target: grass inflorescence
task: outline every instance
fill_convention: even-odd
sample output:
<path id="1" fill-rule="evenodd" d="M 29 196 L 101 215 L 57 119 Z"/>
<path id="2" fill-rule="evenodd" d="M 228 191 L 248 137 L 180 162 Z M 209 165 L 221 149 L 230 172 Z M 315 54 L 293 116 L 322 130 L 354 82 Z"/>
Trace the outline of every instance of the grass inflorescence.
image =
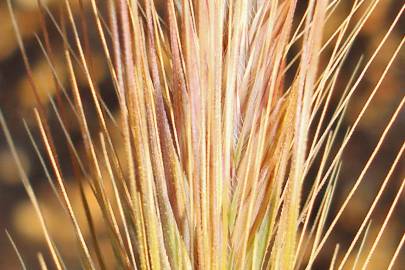
<path id="1" fill-rule="evenodd" d="M 37 41 L 52 71 L 55 85 L 61 92 L 46 105 L 40 97 L 11 3 L 7 0 L 29 80 L 37 101 L 34 116 L 42 141 L 32 139 L 30 128 L 26 126 L 34 145 L 41 144 L 45 151 L 39 154 L 54 192 L 71 223 L 78 245 L 78 260 L 85 269 L 312 269 L 380 149 L 404 104 L 403 96 L 381 135 L 380 139 L 341 205 L 330 215 L 340 174 L 342 155 L 351 143 L 352 136 L 403 45 L 404 38 L 394 50 L 380 77 L 351 126 L 342 132 L 342 119 L 368 69 L 399 21 L 404 8 L 395 17 L 371 57 L 352 67 L 345 67 L 345 61 L 356 38 L 381 1 L 355 0 L 345 19 L 332 31 L 324 31 L 341 1 L 310 0 L 304 5 L 294 0 L 275 1 L 217 0 L 168 0 L 158 4 L 151 0 L 78 0 L 79 18 L 73 11 L 73 1 L 66 0 L 57 17 L 42 1 L 38 0 L 42 25 Z M 403 143 L 358 230 L 347 248 L 329 252 L 330 269 L 345 269 L 349 259 L 354 257 L 353 269 L 366 269 L 404 188 L 403 180 L 376 237 L 365 250 L 364 243 L 372 224 L 370 217 L 403 155 Z M 63 269 L 67 267 L 50 232 L 40 204 L 21 163 L 4 119 L 0 113 L 0 120 L 26 190 L 40 222 L 48 248 L 47 255 L 38 257 L 41 268 Z M 47 119 L 49 113 L 55 114 L 63 130 L 75 178 L 78 182 L 86 224 L 78 220 L 52 132 Z M 95 34 L 102 54 L 118 109 L 111 112 L 96 80 L 92 46 Z M 63 60 L 68 80 L 62 80 L 55 67 L 55 57 L 46 22 L 51 22 L 63 46 Z M 68 114 L 72 114 L 80 129 L 83 152 L 76 146 L 67 127 Z M 99 226 L 92 216 L 100 211 L 108 245 L 101 244 Z M 392 268 L 404 242 L 403 236 L 387 268 Z M 343 67 L 352 69 L 352 77 L 345 81 L 340 77 Z M 84 94 L 91 99 L 91 110 L 83 101 Z M 8 234 L 24 266 L 24 262 L 12 237 Z M 99 206 L 95 210 L 89 202 L 93 197 Z M 79 78 L 87 83 L 86 90 L 80 88 Z M 304 6 L 304 12 L 298 12 L 297 5 Z M 93 112 L 97 119 L 88 117 L 89 111 Z"/>

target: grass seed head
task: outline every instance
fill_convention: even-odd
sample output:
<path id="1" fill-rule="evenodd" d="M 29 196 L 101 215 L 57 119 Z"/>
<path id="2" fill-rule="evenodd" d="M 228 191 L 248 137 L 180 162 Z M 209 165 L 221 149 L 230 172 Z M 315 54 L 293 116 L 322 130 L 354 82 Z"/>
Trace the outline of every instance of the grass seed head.
<path id="1" fill-rule="evenodd" d="M 368 69 L 398 23 L 404 8 L 396 15 L 372 56 L 353 68 L 352 77 L 346 81 L 340 76 L 351 48 L 364 25 L 372 15 L 380 1 L 355 0 L 345 19 L 331 31 L 328 27 L 342 1 L 311 0 L 304 4 L 294 0 L 272 1 L 135 0 L 79 1 L 64 0 L 60 10 L 52 10 L 42 0 L 38 1 L 42 25 L 37 41 L 49 66 L 57 93 L 45 101 L 24 45 L 10 0 L 7 0 L 35 103 L 34 117 L 42 139 L 33 144 L 42 144 L 45 151 L 38 156 L 50 164 L 46 169 L 57 200 L 69 219 L 79 248 L 78 259 L 84 269 L 272 269 L 312 269 L 321 256 L 328 256 L 332 269 L 343 269 L 350 258 L 355 258 L 354 269 L 366 269 L 404 187 L 403 179 L 383 225 L 376 228 L 370 217 L 402 156 L 404 144 L 400 149 L 350 246 L 325 252 L 326 245 L 343 213 L 356 193 L 387 135 L 402 109 L 404 96 L 395 109 L 369 159 L 341 205 L 335 205 L 342 155 L 349 148 L 352 136 L 403 44 L 403 39 L 393 52 L 379 80 L 345 137 L 339 136 L 343 117 Z M 52 236 L 40 202 L 30 184 L 12 140 L 3 116 L 0 119 L 26 191 L 34 207 L 47 243 L 49 257 L 37 257 L 43 270 L 47 265 L 64 270 L 65 263 Z M 75 205 L 47 117 L 49 113 L 55 114 L 64 134 L 81 206 Z M 72 118 L 80 129 L 82 148 L 77 148 L 67 125 Z M 371 228 L 380 229 L 367 250 L 364 244 Z M 101 89 L 99 76 L 108 73 L 110 88 Z M 392 268 L 404 242 L 403 236 L 388 266 Z M 112 110 L 104 91 L 111 92 L 117 108 Z M 56 49 L 50 38 L 59 39 L 61 45 Z M 63 51 L 63 59 L 55 56 L 55 51 Z M 9 235 L 12 244 L 22 260 L 16 244 Z M 54 27 L 51 37 L 46 21 Z M 360 253 L 367 259 L 359 261 Z M 85 104 L 84 96 L 91 100 Z"/>

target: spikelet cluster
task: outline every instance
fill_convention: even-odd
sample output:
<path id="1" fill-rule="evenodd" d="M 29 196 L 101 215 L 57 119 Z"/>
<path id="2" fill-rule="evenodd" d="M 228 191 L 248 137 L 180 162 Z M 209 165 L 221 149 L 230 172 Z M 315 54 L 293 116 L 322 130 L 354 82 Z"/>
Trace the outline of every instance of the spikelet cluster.
<path id="1" fill-rule="evenodd" d="M 342 204 L 333 216 L 329 215 L 339 177 L 342 154 L 350 144 L 350 139 L 380 84 L 403 44 L 402 39 L 361 111 L 343 139 L 337 136 L 345 110 L 376 55 L 384 44 L 400 18 L 404 8 L 397 15 L 372 56 L 352 69 L 352 79 L 339 83 L 342 67 L 353 43 L 367 20 L 378 6 L 379 1 L 355 0 L 344 21 L 326 35 L 325 28 L 340 2 L 321 0 L 298 1 L 294 0 L 265 1 L 261 0 L 169 0 L 159 3 L 162 13 L 153 0 L 126 0 L 86 1 L 112 84 L 111 90 L 118 101 L 118 112 L 111 112 L 101 96 L 99 87 L 94 79 L 94 64 L 91 59 L 91 42 L 86 32 L 86 20 L 77 20 L 72 11 L 72 0 L 65 0 L 61 18 L 54 15 L 42 1 L 38 1 L 43 19 L 51 20 L 63 41 L 65 66 L 68 72 L 68 91 L 53 68 L 56 87 L 61 88 L 80 129 L 84 152 L 79 154 L 68 130 L 64 131 L 76 177 L 80 180 L 81 194 L 88 224 L 80 224 L 73 207 L 47 118 L 47 108 L 38 97 L 34 114 L 44 150 L 41 157 L 49 162 L 49 177 L 56 196 L 69 218 L 78 244 L 80 261 L 83 269 L 197 269 L 312 269 L 341 216 L 357 189 L 404 103 L 404 96 L 387 125 L 369 160 Z M 19 168 L 23 183 L 40 221 L 50 256 L 48 261 L 40 260 L 42 267 L 63 270 L 66 266 L 50 233 L 39 203 L 20 162 L 2 115 L 1 122 Z M 338 252 L 338 248 L 329 259 L 332 269 L 343 269 L 371 221 L 368 213 L 348 249 Z M 92 220 L 92 211 L 101 211 L 113 256 L 107 258 Z M 96 131 L 92 130 L 82 98 L 84 94 L 77 82 L 78 74 L 85 78 L 96 115 Z M 53 64 L 52 47 L 45 25 L 38 41 L 51 68 Z M 30 64 L 11 5 L 8 1 L 28 76 L 32 77 Z M 51 107 L 63 127 L 67 124 L 60 103 L 52 99 Z M 366 269 L 379 241 L 380 233 L 370 249 L 362 251 L 367 260 L 357 269 Z M 386 177 L 385 184 L 400 161 L 404 149 L 403 144 Z M 94 210 L 88 207 L 89 196 L 94 196 L 100 209 Z M 390 263 L 392 268 L 404 241 L 403 237 Z M 403 180 L 392 206 L 396 205 L 404 186 Z M 82 229 L 88 225 L 92 236 L 85 238 Z M 31 79 L 31 87 L 35 94 L 38 90 L 35 80 Z M 370 214 L 380 199 L 378 194 L 370 208 Z M 319 63 L 327 50 L 328 62 Z M 92 195 L 83 192 L 85 186 L 91 187 Z M 299 12 L 297 5 L 304 6 L 304 12 Z"/>

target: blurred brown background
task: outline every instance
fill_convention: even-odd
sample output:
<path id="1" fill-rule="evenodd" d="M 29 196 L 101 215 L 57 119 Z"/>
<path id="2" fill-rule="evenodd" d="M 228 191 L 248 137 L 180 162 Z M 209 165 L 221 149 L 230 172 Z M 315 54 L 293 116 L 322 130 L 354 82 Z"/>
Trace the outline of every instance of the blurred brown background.
<path id="1" fill-rule="evenodd" d="M 19 51 L 5 0 L 0 0 L 0 107 L 6 117 L 20 155 L 49 221 L 50 230 L 68 263 L 69 269 L 79 269 L 78 263 L 74 261 L 76 257 L 74 239 L 68 229 L 63 214 L 55 200 L 41 166 L 22 123 L 23 117 L 27 121 L 38 141 L 38 133 L 32 118 L 32 110 L 35 104 Z M 30 269 L 39 269 L 35 255 L 39 251 L 46 253 L 46 249 L 41 231 L 32 208 L 20 181 L 19 177 L 2 132 L 0 132 L 0 269 L 19 269 L 17 258 L 4 232 L 5 228 L 11 232 Z M 403 49 L 380 88 L 371 106 L 353 137 L 350 147 L 344 156 L 343 168 L 335 200 L 335 207 L 341 205 L 348 191 L 361 171 L 378 140 L 386 124 L 405 92 L 405 53 Z M 341 249 L 345 249 L 356 231 L 390 166 L 405 138 L 405 113 L 403 109 L 401 114 L 388 136 L 378 156 L 367 173 L 364 181 L 325 249 L 330 253 L 336 243 L 341 243 Z M 49 105 L 48 95 L 55 95 L 56 89 L 52 80 L 52 74 L 38 44 L 35 40 L 35 33 L 41 34 L 39 16 L 36 0 L 12 0 L 33 70 L 34 78 L 39 87 L 41 98 L 45 104 Z M 361 55 L 368 59 L 374 51 L 400 8 L 403 1 L 383 0 L 367 23 L 354 46 L 341 77 L 341 82 L 346 82 Z M 346 127 L 351 125 L 380 76 L 391 55 L 405 34 L 404 18 L 376 58 L 350 104 L 344 123 Z M 405 196 L 402 197 L 400 204 L 396 209 L 369 269 L 383 269 L 387 264 L 405 229 Z M 372 228 L 378 228 L 386 214 L 394 196 L 405 176 L 403 159 L 401 165 L 396 169 L 382 203 L 372 216 Z M 109 82 L 101 51 L 95 45 L 94 54 L 96 80 L 108 105 L 113 109 L 115 104 L 113 91 Z M 55 66 L 61 80 L 67 88 L 66 74 L 59 35 L 49 19 L 47 23 L 55 53 Z M 49 117 L 62 164 L 69 157 L 62 132 L 53 113 L 50 109 Z M 354 1 L 343 0 L 341 6 L 329 24 L 327 31 L 329 34 L 342 20 Z M 51 10 L 57 14 L 58 8 L 64 1 L 58 0 L 42 0 L 48 3 Z M 72 180 L 70 187 L 74 205 L 80 207 L 79 196 L 75 196 L 77 187 Z M 72 138 L 80 144 L 77 124 L 73 123 L 69 127 L 72 131 Z M 405 258 L 403 254 L 398 260 L 397 267 L 405 264 Z M 64 169 L 67 178 L 71 177 L 70 167 L 66 165 Z M 371 229 L 369 239 L 374 239 L 378 231 Z M 79 17 L 77 5 L 74 5 L 75 15 Z M 86 85 L 83 78 L 80 83 L 85 89 Z M 89 102 L 90 98 L 84 96 L 84 102 Z M 92 16 L 85 16 L 91 23 Z M 97 36 L 91 32 L 91 40 Z M 343 83 L 337 91 L 343 91 Z M 318 267 L 322 270 L 322 259 Z M 73 0 L 73 4 L 79 1 Z"/>

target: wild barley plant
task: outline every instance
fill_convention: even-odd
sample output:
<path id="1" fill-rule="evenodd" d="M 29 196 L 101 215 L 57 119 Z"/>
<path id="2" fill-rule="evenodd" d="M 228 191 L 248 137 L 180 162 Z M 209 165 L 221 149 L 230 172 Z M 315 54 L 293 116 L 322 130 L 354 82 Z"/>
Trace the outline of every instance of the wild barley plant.
<path id="1" fill-rule="evenodd" d="M 403 44 L 403 38 L 395 50 L 355 121 L 342 138 L 338 134 L 344 113 L 374 59 L 384 45 L 401 17 L 404 7 L 398 13 L 372 56 L 352 68 L 352 77 L 344 85 L 340 78 L 342 67 L 358 34 L 378 6 L 380 0 L 354 0 L 345 20 L 326 36 L 325 29 L 341 1 L 309 0 L 305 4 L 292 0 L 277 1 L 247 0 L 166 0 L 162 14 L 152 0 L 79 1 L 83 14 L 86 4 L 90 9 L 109 74 L 118 103 L 118 112 L 111 112 L 102 98 L 94 78 L 91 44 L 88 34 L 87 19 L 74 17 L 71 0 L 65 0 L 59 19 L 39 0 L 43 33 L 37 39 L 54 75 L 55 86 L 62 92 L 48 109 L 37 95 L 37 107 L 33 110 L 42 141 L 33 140 L 33 144 L 43 144 L 46 151 L 40 155 L 46 171 L 55 194 L 69 218 L 77 240 L 82 269 L 227 269 L 312 269 L 341 217 L 357 190 L 404 104 L 402 97 L 363 170 L 355 178 L 354 185 L 334 215 L 329 215 L 339 177 L 342 153 L 349 147 L 352 136 Z M 403 154 L 403 143 L 358 230 L 347 249 L 330 252 L 330 269 L 343 269 L 355 251 L 365 258 L 364 262 L 353 265 L 353 269 L 368 269 L 377 246 L 404 188 L 403 179 L 385 219 L 370 247 L 363 249 L 363 243 L 370 225 L 370 218 Z M 47 118 L 48 110 L 53 112 L 62 126 L 79 186 L 87 223 L 81 225 L 75 213 Z M 42 269 L 67 269 L 49 230 L 40 205 L 17 154 L 4 118 L 1 114 L 1 123 L 17 164 L 22 181 L 40 222 L 47 245 L 47 262 L 42 255 L 38 259 Z M 68 92 L 53 66 L 54 54 L 45 22 L 51 20 L 63 42 L 65 62 L 70 83 Z M 96 113 L 98 130 L 91 130 L 82 97 L 84 89 L 79 89 L 76 77 L 85 76 Z M 66 105 L 80 126 L 84 152 L 82 156 L 73 143 L 66 125 Z M 113 258 L 106 257 L 91 216 L 94 211 L 101 211 Z M 28 76 L 34 93 L 38 92 L 11 3 L 7 0 Z M 392 269 L 404 243 L 403 235 L 387 268 Z M 96 198 L 99 210 L 88 206 L 89 195 Z M 90 237 L 83 236 L 83 227 L 89 227 Z M 84 186 L 91 187 L 92 195 L 84 193 Z M 297 12 L 297 5 L 305 6 L 304 13 Z M 327 54 L 326 64 L 319 62 Z M 10 235 L 10 241 L 21 256 Z"/>

